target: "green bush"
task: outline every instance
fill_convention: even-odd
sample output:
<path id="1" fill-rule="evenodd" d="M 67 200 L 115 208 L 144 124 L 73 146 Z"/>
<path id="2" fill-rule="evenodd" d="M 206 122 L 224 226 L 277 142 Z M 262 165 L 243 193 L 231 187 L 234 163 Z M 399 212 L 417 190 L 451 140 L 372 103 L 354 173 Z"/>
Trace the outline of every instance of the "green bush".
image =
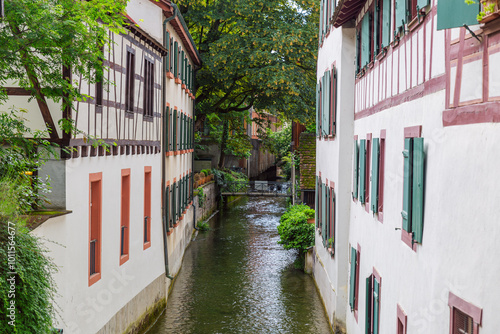
<path id="1" fill-rule="evenodd" d="M 46 257 L 46 251 L 38 237 L 30 233 L 23 220 L 19 215 L 23 213 L 19 204 L 19 199 L 23 197 L 22 188 L 18 187 L 17 183 L 4 178 L 0 183 L 0 333 L 50 333 L 52 329 L 52 320 L 54 315 L 53 300 L 55 292 L 55 286 L 52 276 L 56 269 L 55 265 Z M 12 255 L 16 256 L 13 262 Z"/>
<path id="2" fill-rule="evenodd" d="M 304 253 L 308 248 L 314 245 L 314 224 L 309 224 L 307 220 L 315 217 L 315 211 L 306 205 L 301 204 L 299 205 L 290 206 L 280 218 L 280 223 L 278 227 L 278 232 L 280 236 L 280 241 L 277 243 L 282 244 L 285 249 L 297 249 L 300 253 Z"/>

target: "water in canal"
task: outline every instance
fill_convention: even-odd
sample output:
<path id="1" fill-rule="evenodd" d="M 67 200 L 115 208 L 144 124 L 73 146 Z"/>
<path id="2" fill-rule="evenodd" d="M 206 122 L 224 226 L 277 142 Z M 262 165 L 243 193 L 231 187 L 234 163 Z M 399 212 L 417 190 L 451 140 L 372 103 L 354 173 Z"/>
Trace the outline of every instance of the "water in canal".
<path id="1" fill-rule="evenodd" d="M 166 311 L 147 334 L 179 333 L 184 334 L 255 333 L 326 334 L 331 333 L 321 301 L 311 277 L 294 268 L 295 252 L 287 251 L 277 244 L 279 237 L 277 230 L 280 215 L 284 212 L 286 199 L 281 198 L 243 198 L 235 205 L 218 215 L 210 222 L 211 230 L 207 232 L 200 232 L 186 251 L 181 269 L 168 299 Z"/>

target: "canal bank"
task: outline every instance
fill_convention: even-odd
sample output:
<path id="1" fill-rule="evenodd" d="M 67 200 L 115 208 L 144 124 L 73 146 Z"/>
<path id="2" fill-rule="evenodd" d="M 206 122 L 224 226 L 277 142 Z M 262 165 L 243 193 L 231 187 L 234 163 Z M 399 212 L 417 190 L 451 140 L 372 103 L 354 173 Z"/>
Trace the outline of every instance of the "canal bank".
<path id="1" fill-rule="evenodd" d="M 235 202 L 209 222 L 211 230 L 199 233 L 186 250 L 183 262 L 167 302 L 167 309 L 148 333 L 154 334 L 169 333 L 299 333 L 331 333 L 326 315 L 312 278 L 293 267 L 296 255 L 293 251 L 286 251 L 276 242 L 280 239 L 277 230 L 280 216 L 284 212 L 286 200 L 282 198 L 260 198 L 243 198 Z"/>

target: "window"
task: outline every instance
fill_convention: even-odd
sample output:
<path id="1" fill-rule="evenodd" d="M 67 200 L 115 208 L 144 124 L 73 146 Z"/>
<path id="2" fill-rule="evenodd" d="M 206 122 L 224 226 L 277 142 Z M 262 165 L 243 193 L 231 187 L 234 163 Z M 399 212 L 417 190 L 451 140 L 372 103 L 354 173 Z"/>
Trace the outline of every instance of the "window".
<path id="1" fill-rule="evenodd" d="M 93 173 L 89 175 L 89 252 L 89 287 L 101 279 L 101 245 L 102 199 L 102 173 Z"/>
<path id="2" fill-rule="evenodd" d="M 170 186 L 170 181 L 167 181 L 163 200 L 164 202 L 164 217 L 167 231 L 168 231 L 174 226 L 171 222 L 171 218 L 170 199 L 170 191 L 171 193 Z"/>
<path id="3" fill-rule="evenodd" d="M 395 35 L 404 33 L 404 25 L 408 23 L 416 17 L 417 17 L 419 11 L 425 7 L 429 4 L 429 0 L 395 0 Z M 453 12 L 455 15 L 455 3 L 453 0 L 453 6 L 448 13 Z M 438 26 L 439 24 L 439 17 L 438 19 Z M 463 23 L 459 25 L 460 27 Z"/>
<path id="4" fill-rule="evenodd" d="M 130 219 L 130 169 L 121 169 L 121 205 L 120 228 L 120 265 L 126 262 L 129 258 L 129 237 L 130 231 L 129 227 Z"/>
<path id="5" fill-rule="evenodd" d="M 176 199 L 177 195 L 177 183 L 175 178 L 174 178 L 172 186 L 171 207 L 172 212 L 171 219 L 171 224 L 174 228 L 177 221 L 177 209 L 176 205 L 177 201 Z"/>
<path id="6" fill-rule="evenodd" d="M 379 334 L 379 326 L 380 298 L 380 292 L 381 278 L 377 271 L 373 268 L 373 274 L 366 278 L 366 288 L 365 329 L 365 333 Z"/>
<path id="7" fill-rule="evenodd" d="M 152 170 L 151 166 L 145 166 L 144 169 L 144 244 L 143 249 L 148 249 L 151 245 L 151 170 Z"/>
<path id="8" fill-rule="evenodd" d="M 359 274 L 360 252 L 360 247 L 358 243 L 357 247 L 357 251 L 354 247 L 351 247 L 351 253 L 350 283 L 349 304 L 352 312 L 354 312 L 354 316 L 357 323 L 358 319 L 358 308 Z"/>
<path id="9" fill-rule="evenodd" d="M 332 64 L 332 70 L 327 70 L 317 85 L 316 113 L 317 127 L 317 136 L 328 136 L 335 135 L 336 123 L 336 91 L 337 87 L 336 76 L 336 69 Z"/>
<path id="10" fill-rule="evenodd" d="M 330 84 L 330 89 L 331 89 L 329 94 L 330 106 L 330 127 L 329 125 L 330 131 L 330 135 L 336 135 L 336 124 L 337 102 L 337 74 L 336 69 L 334 65 L 332 65 L 332 68 L 330 76 L 331 81 Z"/>
<path id="11" fill-rule="evenodd" d="M 397 334 L 407 334 L 407 316 L 399 304 L 397 306 Z"/>
<path id="12" fill-rule="evenodd" d="M 357 53 L 358 57 L 357 62 L 358 72 L 370 63 L 373 59 L 374 52 L 373 51 L 374 46 L 373 11 L 373 4 L 364 15 L 358 25 L 357 30 Z"/>
<path id="13" fill-rule="evenodd" d="M 327 234 L 328 240 L 327 247 L 328 247 L 331 254 L 333 256 L 335 252 L 335 197 L 334 184 L 335 183 L 331 182 L 331 187 L 329 191 L 329 206 L 328 225 Z"/>
<path id="14" fill-rule="evenodd" d="M 365 171 L 364 175 L 365 181 L 365 208 L 367 212 L 369 212 L 370 190 L 370 168 L 371 152 L 371 148 L 372 134 L 370 133 L 366 135 L 366 150 L 365 167 Z"/>
<path id="15" fill-rule="evenodd" d="M 143 115 L 147 117 L 153 117 L 154 93 L 154 61 L 153 61 L 145 57 L 144 78 L 144 91 L 143 108 L 144 112 Z"/>
<path id="16" fill-rule="evenodd" d="M 383 191 L 385 155 L 385 130 L 382 130 L 380 138 L 374 138 L 372 145 L 372 167 L 371 182 L 372 186 L 371 191 L 371 209 L 373 213 L 378 213 L 378 217 L 379 221 L 383 221 L 382 214 L 383 216 Z"/>
<path id="17" fill-rule="evenodd" d="M 170 72 L 171 60 L 171 56 L 172 50 L 171 43 L 170 34 L 167 30 L 166 32 L 165 30 L 164 41 L 167 41 L 166 46 L 167 51 L 166 62 L 166 66 L 165 70 L 166 72 Z"/>
<path id="18" fill-rule="evenodd" d="M 415 243 L 422 243 L 423 225 L 423 216 L 424 176 L 424 141 L 421 137 L 421 126 L 410 127 L 405 128 L 405 137 L 403 154 L 404 162 L 403 197 L 403 209 L 401 213 L 403 222 L 402 235 L 402 240 L 416 251 Z"/>
<path id="19" fill-rule="evenodd" d="M 367 140 L 360 140 L 359 159 L 359 192 L 361 205 L 366 203 L 367 212 L 369 209 L 368 203 L 369 201 L 369 177 L 370 179 L 369 170 L 370 157 L 371 155 L 370 150 L 371 146 L 370 146 L 372 134 L 367 134 Z"/>
<path id="20" fill-rule="evenodd" d="M 358 178 L 359 172 L 359 165 L 358 161 L 359 157 L 358 136 L 354 136 L 354 140 L 353 161 L 353 190 L 352 194 L 355 201 L 358 199 L 358 184 L 359 176 Z"/>
<path id="21" fill-rule="evenodd" d="M 450 308 L 450 334 L 478 334 L 482 319 L 482 309 L 466 301 L 455 295 L 451 292 L 449 292 L 449 299 L 448 304 Z"/>
<path id="22" fill-rule="evenodd" d="M 135 51 L 127 46 L 126 67 L 125 100 L 125 107 L 126 111 L 134 112 L 134 103 L 135 81 Z"/>
<path id="23" fill-rule="evenodd" d="M 375 41 L 376 45 L 375 50 L 375 54 L 380 53 L 383 49 L 389 45 L 390 41 L 390 27 L 391 19 L 390 21 L 391 7 L 391 0 L 378 0 L 377 5 L 375 8 L 375 20 L 374 24 L 375 28 Z"/>

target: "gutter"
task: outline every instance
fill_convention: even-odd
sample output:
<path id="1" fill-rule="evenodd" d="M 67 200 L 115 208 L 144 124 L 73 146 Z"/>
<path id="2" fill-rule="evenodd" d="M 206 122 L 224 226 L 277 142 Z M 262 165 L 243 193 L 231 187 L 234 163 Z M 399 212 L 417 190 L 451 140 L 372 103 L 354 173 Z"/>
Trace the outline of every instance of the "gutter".
<path id="1" fill-rule="evenodd" d="M 161 183 L 162 189 L 162 215 L 163 229 L 164 251 L 165 273 L 166 277 L 172 280 L 173 278 L 170 274 L 169 270 L 168 253 L 168 240 L 167 231 L 168 227 L 165 212 L 165 201 L 164 201 L 166 197 L 164 193 L 165 191 L 165 174 L 166 166 L 165 159 L 167 146 L 163 144 L 163 148 L 161 152 L 162 166 L 162 179 Z M 166 75 L 167 59 L 166 57 L 171 55 L 163 55 L 162 80 L 162 109 L 163 113 L 162 126 L 164 123 L 165 117 L 167 117 L 166 112 Z M 179 12 L 177 6 L 174 5 L 173 14 L 171 17 L 167 18 L 163 21 L 163 47 L 167 50 L 167 44 L 170 41 L 167 41 L 166 34 L 167 29 L 166 29 L 168 22 L 176 18 Z M 166 136 L 165 129 L 162 132 L 162 143 L 165 143 Z"/>
<path id="2" fill-rule="evenodd" d="M 202 61 L 201 57 L 194 41 L 191 35 L 183 17 L 179 9 L 176 4 L 172 3 L 170 5 L 172 6 L 174 13 L 168 20 L 172 19 L 176 17 L 177 17 L 183 28 L 190 42 L 193 47 L 195 54 L 198 59 L 200 65 Z"/>

